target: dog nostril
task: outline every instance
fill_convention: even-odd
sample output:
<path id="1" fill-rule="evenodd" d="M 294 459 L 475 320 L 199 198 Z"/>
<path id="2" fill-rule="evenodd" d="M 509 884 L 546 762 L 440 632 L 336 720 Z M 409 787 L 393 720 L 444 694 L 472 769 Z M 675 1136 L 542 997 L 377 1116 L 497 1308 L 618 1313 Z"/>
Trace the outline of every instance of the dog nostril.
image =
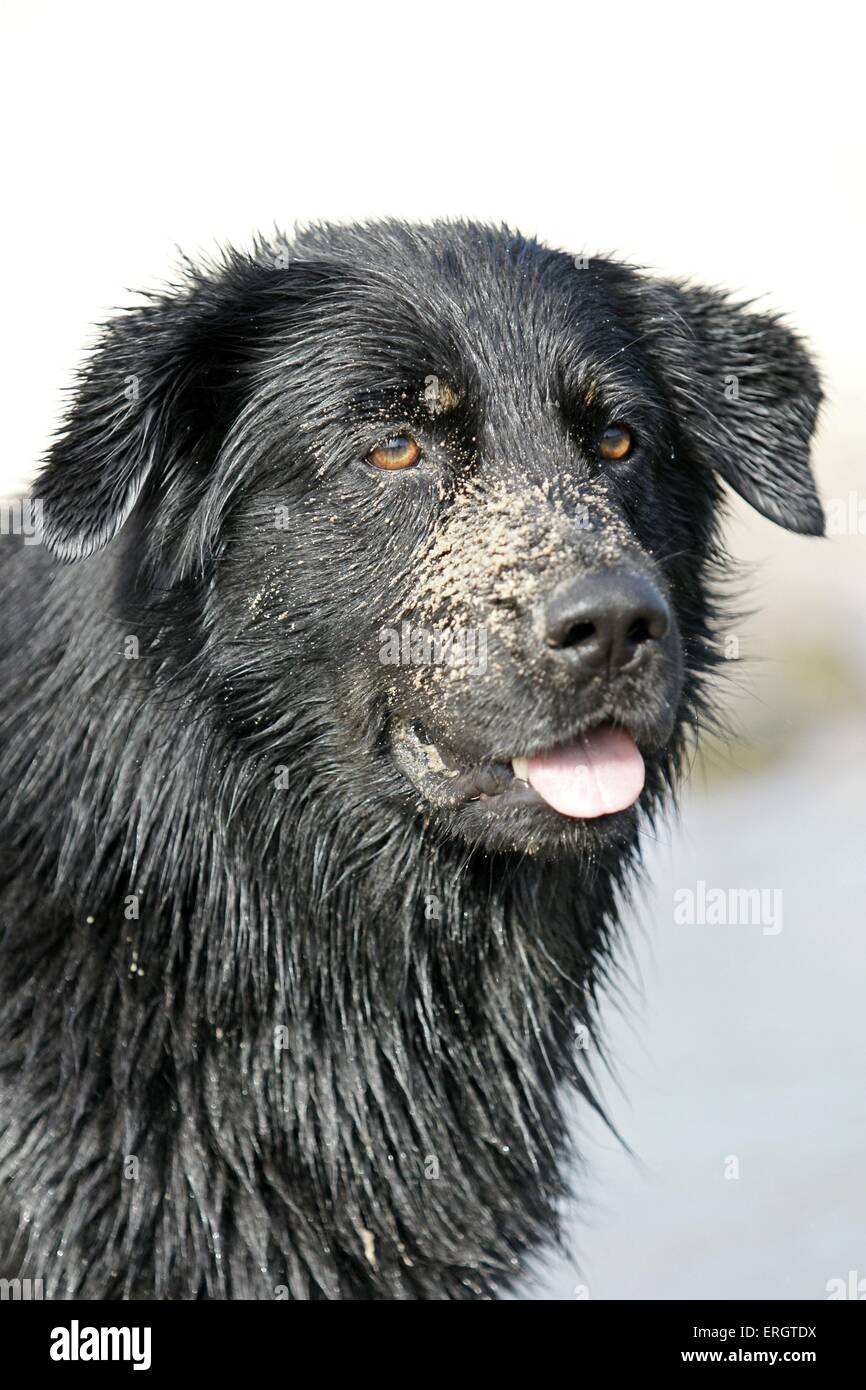
<path id="1" fill-rule="evenodd" d="M 551 636 L 547 639 L 549 645 L 564 648 L 576 646 L 596 636 L 596 628 L 593 622 L 584 621 L 570 625 L 561 636 Z"/>
<path id="2" fill-rule="evenodd" d="M 649 621 L 644 617 L 640 617 L 631 623 L 626 634 L 626 640 L 630 645 L 637 646 L 651 639 L 652 635 Z"/>
<path id="3" fill-rule="evenodd" d="M 666 637 L 670 630 L 671 622 L 671 614 L 668 605 L 660 596 L 656 595 L 656 602 L 636 621 L 645 625 L 646 633 L 638 640 L 643 641 L 659 641 Z"/>

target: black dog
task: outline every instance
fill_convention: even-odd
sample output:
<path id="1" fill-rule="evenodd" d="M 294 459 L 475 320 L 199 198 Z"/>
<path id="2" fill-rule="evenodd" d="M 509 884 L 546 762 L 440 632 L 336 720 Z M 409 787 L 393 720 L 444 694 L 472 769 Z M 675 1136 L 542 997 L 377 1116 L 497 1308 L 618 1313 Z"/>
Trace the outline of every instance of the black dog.
<path id="1" fill-rule="evenodd" d="M 823 517 L 807 465 L 820 385 L 801 343 L 773 318 L 604 260 L 578 261 L 507 232 L 471 225 L 387 225 L 324 229 L 189 273 L 184 285 L 111 323 L 94 354 L 38 485 L 46 546 L 2 542 L 0 965 L 0 1155 L 7 1273 L 44 1279 L 48 1297 L 461 1299 L 505 1291 L 531 1251 L 554 1235 L 567 1153 L 560 1103 L 564 1082 L 590 1092 L 574 1033 L 592 1026 L 595 985 L 607 969 L 618 896 L 638 856 L 639 835 L 674 786 L 690 736 L 706 718 L 705 682 L 716 660 L 719 477 L 783 527 L 820 534 Z"/>

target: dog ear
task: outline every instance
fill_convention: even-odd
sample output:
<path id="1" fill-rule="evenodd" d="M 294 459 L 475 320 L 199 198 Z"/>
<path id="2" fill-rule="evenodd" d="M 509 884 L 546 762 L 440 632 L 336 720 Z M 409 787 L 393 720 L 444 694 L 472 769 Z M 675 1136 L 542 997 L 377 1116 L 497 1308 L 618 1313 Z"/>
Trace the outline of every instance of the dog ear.
<path id="1" fill-rule="evenodd" d="M 280 322 L 299 294 L 298 268 L 262 245 L 254 258 L 231 253 L 215 268 L 191 271 L 185 283 L 172 292 L 156 296 L 108 323 L 80 374 L 74 398 L 38 481 L 47 543 L 61 559 L 74 560 L 91 555 L 115 537 L 147 491 L 161 515 L 158 531 L 168 529 L 164 511 L 202 487 L 225 433 L 243 403 L 241 393 L 272 322 Z"/>
<path id="2" fill-rule="evenodd" d="M 660 296 L 646 341 L 647 351 L 660 362 L 662 385 L 670 394 L 672 409 L 698 456 L 704 458 L 729 485 L 764 516 L 791 531 L 815 535 L 824 534 L 824 518 L 809 464 L 809 446 L 822 396 L 818 373 L 803 343 L 776 315 L 751 311 L 747 304 L 735 304 L 721 292 L 666 283 L 656 286 Z"/>

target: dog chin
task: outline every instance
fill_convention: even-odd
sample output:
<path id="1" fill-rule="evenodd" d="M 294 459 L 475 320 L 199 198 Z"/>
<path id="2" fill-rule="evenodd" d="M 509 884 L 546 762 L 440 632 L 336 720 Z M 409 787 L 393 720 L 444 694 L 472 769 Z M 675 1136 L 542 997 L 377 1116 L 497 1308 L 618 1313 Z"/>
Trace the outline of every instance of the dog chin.
<path id="1" fill-rule="evenodd" d="M 492 811 L 481 802 L 472 802 L 456 812 L 434 814 L 437 833 L 448 839 L 458 841 L 484 854 L 529 856 L 543 860 L 580 859 L 588 862 L 595 861 L 607 850 L 614 850 L 620 856 L 638 840 L 639 807 L 635 806 L 624 811 L 584 821 L 566 818 L 545 805 L 530 808 L 513 806 Z"/>

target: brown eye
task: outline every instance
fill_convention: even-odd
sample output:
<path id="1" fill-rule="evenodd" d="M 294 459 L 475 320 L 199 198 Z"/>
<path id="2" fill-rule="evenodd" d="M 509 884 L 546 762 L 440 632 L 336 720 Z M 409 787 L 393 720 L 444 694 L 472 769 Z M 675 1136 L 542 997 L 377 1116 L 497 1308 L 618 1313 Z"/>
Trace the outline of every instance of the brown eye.
<path id="1" fill-rule="evenodd" d="M 630 430 L 624 425 L 620 423 L 614 423 L 603 431 L 597 445 L 597 451 L 600 457 L 607 460 L 616 461 L 626 458 L 632 450 L 633 440 Z"/>
<path id="2" fill-rule="evenodd" d="M 410 435 L 397 435 L 372 449 L 368 455 L 370 462 L 379 469 L 392 470 L 401 470 L 411 467 L 417 463 L 421 456 L 421 449 L 417 442 Z"/>

